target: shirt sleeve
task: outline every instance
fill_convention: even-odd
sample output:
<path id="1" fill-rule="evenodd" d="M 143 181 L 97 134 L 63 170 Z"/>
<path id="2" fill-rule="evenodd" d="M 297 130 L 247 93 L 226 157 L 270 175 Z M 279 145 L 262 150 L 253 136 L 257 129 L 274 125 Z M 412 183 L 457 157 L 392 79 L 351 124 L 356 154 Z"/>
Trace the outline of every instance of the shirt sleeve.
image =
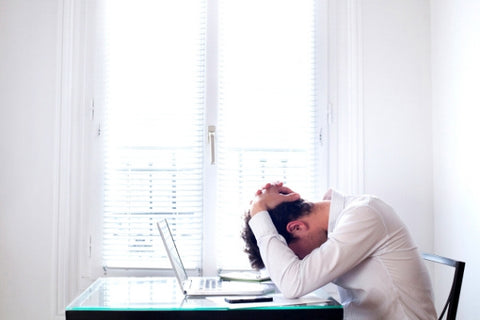
<path id="1" fill-rule="evenodd" d="M 267 211 L 259 213 L 250 219 L 250 225 L 256 237 L 262 258 L 273 281 L 284 295 L 288 298 L 293 298 L 301 296 L 313 291 L 327 284 L 347 272 L 360 263 L 375 251 L 381 244 L 385 236 L 385 229 L 379 216 L 375 211 L 367 206 L 363 206 L 350 209 L 343 212 L 334 231 L 328 235 L 328 240 L 301 261 L 288 246 L 285 240 L 277 231 Z"/>

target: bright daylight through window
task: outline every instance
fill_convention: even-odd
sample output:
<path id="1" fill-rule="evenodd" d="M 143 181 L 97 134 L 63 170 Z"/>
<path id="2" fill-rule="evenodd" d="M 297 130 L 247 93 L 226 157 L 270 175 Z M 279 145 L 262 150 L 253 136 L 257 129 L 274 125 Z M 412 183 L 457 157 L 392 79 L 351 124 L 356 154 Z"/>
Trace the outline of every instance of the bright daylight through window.
<path id="1" fill-rule="evenodd" d="M 148 1 L 106 0 L 101 15 L 102 29 L 100 45 L 102 54 L 100 67 L 105 108 L 104 144 L 104 199 L 102 265 L 108 268 L 170 268 L 155 223 L 161 218 L 168 218 L 186 268 L 202 271 L 207 264 L 226 269 L 249 268 L 240 234 L 244 210 L 256 189 L 269 181 L 280 179 L 309 199 L 316 198 L 323 186 L 321 179 L 324 166 L 319 138 L 323 106 L 319 102 L 320 88 L 319 45 L 320 33 L 318 0 L 216 0 Z"/>

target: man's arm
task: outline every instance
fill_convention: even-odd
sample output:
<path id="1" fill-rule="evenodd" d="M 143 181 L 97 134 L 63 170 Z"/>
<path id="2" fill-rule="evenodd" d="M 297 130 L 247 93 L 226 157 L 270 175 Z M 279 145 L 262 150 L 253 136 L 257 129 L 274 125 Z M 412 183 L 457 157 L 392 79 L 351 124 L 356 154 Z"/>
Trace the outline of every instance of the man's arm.
<path id="1" fill-rule="evenodd" d="M 250 225 L 255 235 L 264 262 L 272 279 L 286 297 L 292 298 L 300 296 L 312 291 L 328 283 L 346 272 L 370 255 L 381 242 L 381 238 L 385 235 L 382 225 L 374 212 L 366 207 L 351 210 L 343 216 L 341 226 L 331 234 L 326 242 L 303 259 L 299 259 L 288 246 L 283 238 L 277 232 L 268 213 L 263 211 L 251 218 Z"/>

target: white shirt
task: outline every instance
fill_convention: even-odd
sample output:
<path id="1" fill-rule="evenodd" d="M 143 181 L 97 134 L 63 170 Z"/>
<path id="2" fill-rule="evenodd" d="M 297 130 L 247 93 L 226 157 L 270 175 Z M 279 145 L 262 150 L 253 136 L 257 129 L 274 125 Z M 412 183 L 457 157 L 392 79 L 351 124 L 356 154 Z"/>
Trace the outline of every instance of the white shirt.
<path id="1" fill-rule="evenodd" d="M 260 212 L 251 218 L 250 225 L 256 237 L 262 258 L 272 280 L 286 297 L 290 298 L 302 296 L 332 282 L 337 284 L 341 302 L 344 306 L 345 319 L 436 319 L 432 290 L 429 276 L 420 254 L 407 229 L 392 208 L 379 199 L 372 196 L 346 197 L 335 191 L 329 191 L 327 199 L 331 200 L 329 217 L 328 240 L 301 261 L 288 247 L 285 240 L 277 231 L 267 211 Z"/>

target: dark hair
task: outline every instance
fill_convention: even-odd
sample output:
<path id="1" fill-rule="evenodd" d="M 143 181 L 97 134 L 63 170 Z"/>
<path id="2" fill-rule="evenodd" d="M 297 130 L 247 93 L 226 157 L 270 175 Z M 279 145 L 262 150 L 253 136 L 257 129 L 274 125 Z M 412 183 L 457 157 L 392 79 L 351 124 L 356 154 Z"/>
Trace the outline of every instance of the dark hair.
<path id="1" fill-rule="evenodd" d="M 286 202 L 282 203 L 273 209 L 268 210 L 270 216 L 279 234 L 283 236 L 288 244 L 292 241 L 292 235 L 288 232 L 286 227 L 289 222 L 297 219 L 302 216 L 310 213 L 313 207 L 313 203 L 300 199 L 293 202 Z M 249 225 L 249 222 L 251 218 L 249 212 L 247 212 L 244 217 L 244 226 L 241 235 L 242 238 L 245 242 L 244 252 L 247 253 L 252 268 L 259 270 L 265 267 L 265 266 L 260 254 L 256 239 Z"/>

